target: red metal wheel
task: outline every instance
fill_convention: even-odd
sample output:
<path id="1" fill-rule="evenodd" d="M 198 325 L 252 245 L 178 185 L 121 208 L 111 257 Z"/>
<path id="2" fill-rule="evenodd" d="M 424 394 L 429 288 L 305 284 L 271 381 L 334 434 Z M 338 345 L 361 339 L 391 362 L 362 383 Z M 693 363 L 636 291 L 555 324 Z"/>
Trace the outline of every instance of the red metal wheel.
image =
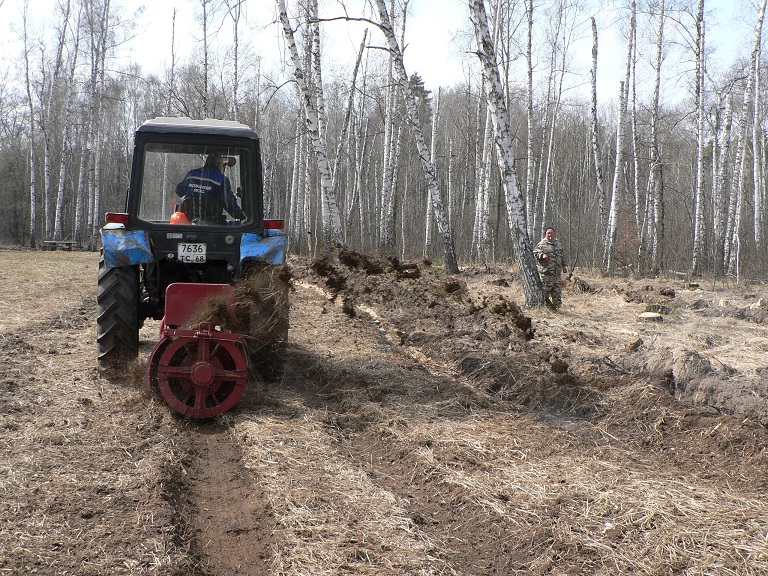
<path id="1" fill-rule="evenodd" d="M 174 410 L 188 417 L 200 419 L 211 418 L 224 413 L 235 405 L 242 395 L 247 379 L 247 364 L 237 336 L 202 330 L 190 335 L 184 335 L 174 338 L 166 336 L 157 346 L 151 357 L 149 366 L 150 384 L 156 383 L 164 399 Z"/>

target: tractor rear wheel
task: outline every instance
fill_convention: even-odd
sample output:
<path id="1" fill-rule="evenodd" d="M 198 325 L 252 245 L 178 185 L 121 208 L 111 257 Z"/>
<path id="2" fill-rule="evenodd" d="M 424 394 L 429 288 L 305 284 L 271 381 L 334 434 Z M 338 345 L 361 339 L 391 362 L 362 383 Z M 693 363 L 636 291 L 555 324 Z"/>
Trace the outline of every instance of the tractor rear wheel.
<path id="1" fill-rule="evenodd" d="M 99 265 L 97 304 L 98 308 L 97 323 L 98 362 L 100 370 L 109 370 L 120 366 L 125 362 L 137 358 L 139 346 L 139 319 L 140 279 L 139 266 L 131 266 L 107 268 L 102 254 Z"/>

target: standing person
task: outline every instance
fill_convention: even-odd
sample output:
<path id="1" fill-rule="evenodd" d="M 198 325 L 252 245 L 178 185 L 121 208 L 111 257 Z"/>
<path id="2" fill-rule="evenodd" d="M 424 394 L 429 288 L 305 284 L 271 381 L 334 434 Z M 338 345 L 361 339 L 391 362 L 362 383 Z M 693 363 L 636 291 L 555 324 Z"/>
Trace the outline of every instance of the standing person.
<path id="1" fill-rule="evenodd" d="M 208 156 L 204 166 L 189 171 L 182 182 L 177 185 L 176 194 L 182 198 L 181 211 L 186 213 L 187 217 L 194 222 L 198 220 L 214 223 L 222 223 L 223 215 L 222 210 L 226 210 L 234 219 L 244 220 L 248 217 L 239 205 L 231 187 L 230 180 L 224 174 L 225 167 L 235 165 L 235 159 L 217 153 L 213 153 Z"/>
<path id="2" fill-rule="evenodd" d="M 558 310 L 562 304 L 562 296 L 561 273 L 568 273 L 564 262 L 563 247 L 557 239 L 555 229 L 550 227 L 545 231 L 545 236 L 536 246 L 533 253 L 536 260 L 544 291 L 547 306 Z"/>

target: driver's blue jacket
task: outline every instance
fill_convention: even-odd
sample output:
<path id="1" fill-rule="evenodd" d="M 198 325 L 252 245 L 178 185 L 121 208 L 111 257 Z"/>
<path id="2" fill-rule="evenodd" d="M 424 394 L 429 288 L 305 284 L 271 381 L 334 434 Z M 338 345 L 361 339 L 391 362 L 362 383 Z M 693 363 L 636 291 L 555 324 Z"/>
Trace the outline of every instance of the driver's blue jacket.
<path id="1" fill-rule="evenodd" d="M 197 195 L 204 195 L 217 200 L 232 217 L 239 219 L 246 219 L 246 214 L 238 204 L 235 196 L 232 191 L 229 179 L 216 166 L 205 166 L 197 169 L 190 170 L 185 177 L 176 187 L 175 193 L 180 197 L 193 197 Z"/>

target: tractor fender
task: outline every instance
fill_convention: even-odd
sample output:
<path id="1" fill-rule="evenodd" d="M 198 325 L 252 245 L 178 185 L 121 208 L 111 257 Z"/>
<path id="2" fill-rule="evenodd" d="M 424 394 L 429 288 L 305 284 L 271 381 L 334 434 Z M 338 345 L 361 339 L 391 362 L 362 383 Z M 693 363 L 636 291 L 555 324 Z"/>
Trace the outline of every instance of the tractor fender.
<path id="1" fill-rule="evenodd" d="M 109 224 L 101 229 L 104 261 L 107 268 L 115 268 L 148 263 L 154 261 L 154 257 L 150 248 L 149 237 L 147 232 L 143 230 L 127 230 L 120 224 Z"/>
<path id="2" fill-rule="evenodd" d="M 287 245 L 287 236 L 282 232 L 278 230 L 264 230 L 264 234 L 248 233 L 242 235 L 240 246 L 240 259 L 241 263 L 248 261 L 262 261 L 274 265 L 285 264 Z"/>

